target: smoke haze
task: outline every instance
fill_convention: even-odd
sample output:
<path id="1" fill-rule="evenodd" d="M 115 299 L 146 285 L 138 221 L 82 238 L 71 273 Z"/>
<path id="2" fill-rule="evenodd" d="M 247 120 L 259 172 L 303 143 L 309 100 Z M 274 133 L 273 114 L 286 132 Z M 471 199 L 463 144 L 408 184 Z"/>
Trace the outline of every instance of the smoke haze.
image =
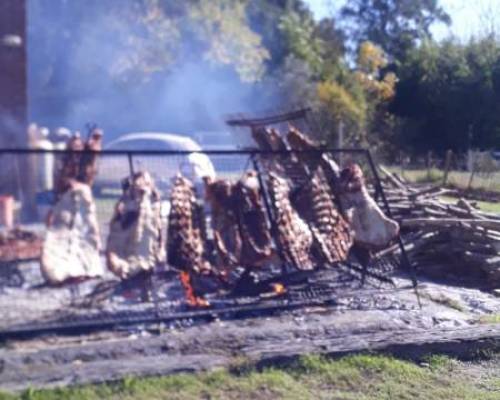
<path id="1" fill-rule="evenodd" d="M 223 118 L 229 114 L 243 111 L 249 112 L 272 108 L 271 96 L 262 94 L 262 85 L 242 82 L 235 70 L 230 66 L 215 66 L 202 58 L 198 44 L 180 38 L 176 52 L 190 56 L 171 63 L 171 67 L 142 75 L 137 75 L 130 71 L 130 64 L 148 62 L 140 59 L 141 53 L 126 53 L 126 41 L 130 39 L 122 26 L 116 27 L 117 22 L 111 14 L 81 14 L 81 1 L 49 0 L 29 0 L 29 24 L 28 39 L 30 120 L 53 129 L 59 126 L 65 126 L 71 129 L 81 129 L 89 122 L 94 122 L 104 129 L 107 142 L 126 132 L 154 130 L 192 135 L 198 131 L 228 130 Z M 93 12 L 92 5 L 98 3 L 88 1 L 89 13 Z M 144 32 L 134 32 L 135 37 L 142 37 Z M 139 29 L 131 24 L 127 29 Z M 114 0 L 105 0 L 111 5 Z M 156 61 L 152 59 L 153 68 Z"/>

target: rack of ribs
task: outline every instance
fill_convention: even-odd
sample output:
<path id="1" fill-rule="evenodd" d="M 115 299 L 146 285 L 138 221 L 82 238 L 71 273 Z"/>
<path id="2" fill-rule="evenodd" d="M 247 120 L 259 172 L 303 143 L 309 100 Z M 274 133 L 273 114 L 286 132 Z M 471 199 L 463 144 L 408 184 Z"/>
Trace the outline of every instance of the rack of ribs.
<path id="1" fill-rule="evenodd" d="M 193 186 L 190 180 L 178 175 L 174 180 L 170 200 L 170 211 L 168 224 L 167 247 L 168 263 L 184 271 L 198 273 L 207 273 L 211 271 L 211 266 L 206 256 L 206 249 L 204 237 L 202 207 L 197 203 Z"/>
<path id="2" fill-rule="evenodd" d="M 302 270 L 310 270 L 314 268 L 314 263 L 311 254 L 311 249 L 313 242 L 313 235 L 307 224 L 299 215 L 292 206 L 289 197 L 290 187 L 287 181 L 283 178 L 274 173 L 270 173 L 268 185 L 271 199 L 274 210 L 275 221 L 277 228 L 277 241 L 281 247 L 284 260 L 286 264 L 290 265 Z"/>

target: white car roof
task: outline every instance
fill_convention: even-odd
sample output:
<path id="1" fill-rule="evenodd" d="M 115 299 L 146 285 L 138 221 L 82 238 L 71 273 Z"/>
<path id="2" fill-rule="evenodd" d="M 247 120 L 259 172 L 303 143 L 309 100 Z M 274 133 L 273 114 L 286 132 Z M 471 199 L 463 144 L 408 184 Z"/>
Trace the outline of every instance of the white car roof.
<path id="1" fill-rule="evenodd" d="M 189 137 L 175 134 L 159 132 L 136 132 L 132 133 L 126 134 L 114 140 L 106 145 L 104 149 L 112 149 L 116 145 L 120 143 L 137 140 L 149 140 L 162 141 L 169 144 L 176 149 L 181 150 L 198 151 L 202 149 L 199 144 Z"/>

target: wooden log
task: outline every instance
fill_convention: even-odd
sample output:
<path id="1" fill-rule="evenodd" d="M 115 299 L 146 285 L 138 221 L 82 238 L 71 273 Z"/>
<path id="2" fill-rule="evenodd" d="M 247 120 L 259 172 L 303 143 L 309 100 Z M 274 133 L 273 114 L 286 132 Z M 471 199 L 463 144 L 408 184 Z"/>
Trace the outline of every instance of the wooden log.
<path id="1" fill-rule="evenodd" d="M 406 189 L 405 185 L 398 180 L 398 179 L 393 176 L 393 174 L 384 167 L 381 165 L 379 165 L 379 168 L 386 177 L 391 184 L 397 188 L 404 190 Z"/>
<path id="2" fill-rule="evenodd" d="M 443 228 L 455 226 L 479 226 L 488 228 L 500 231 L 500 222 L 495 220 L 468 219 L 446 218 L 439 219 L 425 218 L 418 218 L 414 219 L 410 219 L 402 221 L 402 227 L 411 227 L 430 228 L 434 227 Z"/>

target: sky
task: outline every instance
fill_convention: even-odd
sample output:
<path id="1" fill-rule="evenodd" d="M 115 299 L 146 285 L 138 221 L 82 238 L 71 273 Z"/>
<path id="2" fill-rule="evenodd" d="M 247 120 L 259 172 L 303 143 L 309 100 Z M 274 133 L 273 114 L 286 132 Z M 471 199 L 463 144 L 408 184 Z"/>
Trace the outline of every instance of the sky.
<path id="1" fill-rule="evenodd" d="M 440 0 L 440 4 L 448 13 L 452 19 L 452 24 L 449 28 L 445 24 L 440 24 L 433 27 L 432 31 L 435 38 L 439 40 L 452 35 L 456 36 L 460 39 L 465 41 L 471 38 L 471 36 L 481 36 L 493 30 L 500 31 L 500 0 Z M 306 0 L 317 19 L 329 16 L 333 14 L 342 7 L 346 0 Z"/>

